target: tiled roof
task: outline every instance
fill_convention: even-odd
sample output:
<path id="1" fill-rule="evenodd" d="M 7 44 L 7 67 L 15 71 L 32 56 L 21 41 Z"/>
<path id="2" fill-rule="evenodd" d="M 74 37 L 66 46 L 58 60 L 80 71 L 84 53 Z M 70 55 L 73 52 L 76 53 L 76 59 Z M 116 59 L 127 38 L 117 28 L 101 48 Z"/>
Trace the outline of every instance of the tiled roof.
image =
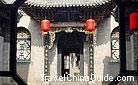
<path id="1" fill-rule="evenodd" d="M 0 0 L 0 3 L 4 3 L 3 0 Z"/>
<path id="2" fill-rule="evenodd" d="M 101 5 L 107 3 L 108 3 L 112 0 L 27 0 L 25 3 L 28 5 L 39 7 L 73 7 L 76 6 L 74 7 L 79 6 L 94 6 Z"/>
<path id="3" fill-rule="evenodd" d="M 112 0 L 28 0 L 24 3 L 31 6 L 42 7 L 73 7 L 76 6 L 74 7 L 79 6 L 94 6 L 101 5 L 107 3 L 108 3 Z M 6 3 L 11 4 L 16 0 L 0 0 L 1 1 L 5 2 Z"/>
<path id="4" fill-rule="evenodd" d="M 5 4 L 5 3 L 8 4 L 13 4 L 14 1 L 17 1 L 15 0 L 0 0 L 1 1 Z"/>

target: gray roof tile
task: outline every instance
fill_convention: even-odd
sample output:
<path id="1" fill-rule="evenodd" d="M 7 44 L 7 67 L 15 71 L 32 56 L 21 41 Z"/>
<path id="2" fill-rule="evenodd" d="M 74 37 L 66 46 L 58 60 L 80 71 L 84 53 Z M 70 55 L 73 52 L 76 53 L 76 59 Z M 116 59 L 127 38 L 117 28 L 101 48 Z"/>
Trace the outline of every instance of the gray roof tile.
<path id="1" fill-rule="evenodd" d="M 101 5 L 109 2 L 112 0 L 27 0 L 25 3 L 28 5 L 40 7 L 67 7 L 82 6 L 92 6 Z"/>
<path id="2" fill-rule="evenodd" d="M 51 7 L 68 7 L 83 6 L 95 6 L 104 4 L 109 2 L 112 0 L 28 0 L 24 3 L 31 6 L 42 7 L 46 7 L 44 8 Z M 0 0 L 1 1 L 3 1 L 7 3 L 12 3 L 16 0 Z"/>

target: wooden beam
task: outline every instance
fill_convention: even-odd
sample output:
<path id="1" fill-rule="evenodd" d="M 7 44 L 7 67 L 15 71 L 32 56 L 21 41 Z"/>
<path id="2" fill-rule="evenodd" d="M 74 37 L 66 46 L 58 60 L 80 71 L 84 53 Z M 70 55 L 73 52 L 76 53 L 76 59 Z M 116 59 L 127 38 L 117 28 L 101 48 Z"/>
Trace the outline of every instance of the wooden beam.
<path id="1" fill-rule="evenodd" d="M 51 27 L 55 28 L 54 27 L 56 28 L 57 27 L 85 27 L 85 22 L 54 22 L 56 23 L 51 23 Z"/>

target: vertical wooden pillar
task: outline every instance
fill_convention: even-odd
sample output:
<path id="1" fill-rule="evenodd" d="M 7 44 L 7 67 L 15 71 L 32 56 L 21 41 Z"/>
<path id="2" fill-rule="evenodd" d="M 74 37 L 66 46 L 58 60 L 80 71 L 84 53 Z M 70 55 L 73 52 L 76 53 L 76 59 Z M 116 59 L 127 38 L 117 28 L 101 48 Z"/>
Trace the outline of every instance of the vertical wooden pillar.
<path id="1" fill-rule="evenodd" d="M 91 74 L 94 74 L 94 52 L 93 39 L 93 34 L 91 32 L 89 36 L 89 42 L 90 40 L 89 45 L 89 76 L 91 76 Z"/>
<path id="2" fill-rule="evenodd" d="M 49 43 L 49 34 L 45 34 L 44 37 L 44 73 L 47 77 L 49 74 L 49 66 L 48 57 Z"/>

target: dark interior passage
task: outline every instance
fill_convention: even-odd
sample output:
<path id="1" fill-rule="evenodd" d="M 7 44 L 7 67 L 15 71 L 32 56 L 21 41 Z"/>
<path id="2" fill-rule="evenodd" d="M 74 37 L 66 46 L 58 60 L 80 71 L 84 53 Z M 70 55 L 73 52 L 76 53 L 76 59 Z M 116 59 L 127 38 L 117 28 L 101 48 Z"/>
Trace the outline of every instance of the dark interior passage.
<path id="1" fill-rule="evenodd" d="M 61 75 L 64 76 L 64 75 L 67 76 L 69 74 L 73 74 L 78 75 L 80 70 L 80 54 L 83 54 L 83 45 L 85 37 L 85 34 L 77 31 L 73 31 L 72 33 L 65 32 L 63 31 L 57 34 L 58 40 L 57 46 L 58 48 L 58 54 L 59 52 L 62 56 L 61 57 Z"/>

